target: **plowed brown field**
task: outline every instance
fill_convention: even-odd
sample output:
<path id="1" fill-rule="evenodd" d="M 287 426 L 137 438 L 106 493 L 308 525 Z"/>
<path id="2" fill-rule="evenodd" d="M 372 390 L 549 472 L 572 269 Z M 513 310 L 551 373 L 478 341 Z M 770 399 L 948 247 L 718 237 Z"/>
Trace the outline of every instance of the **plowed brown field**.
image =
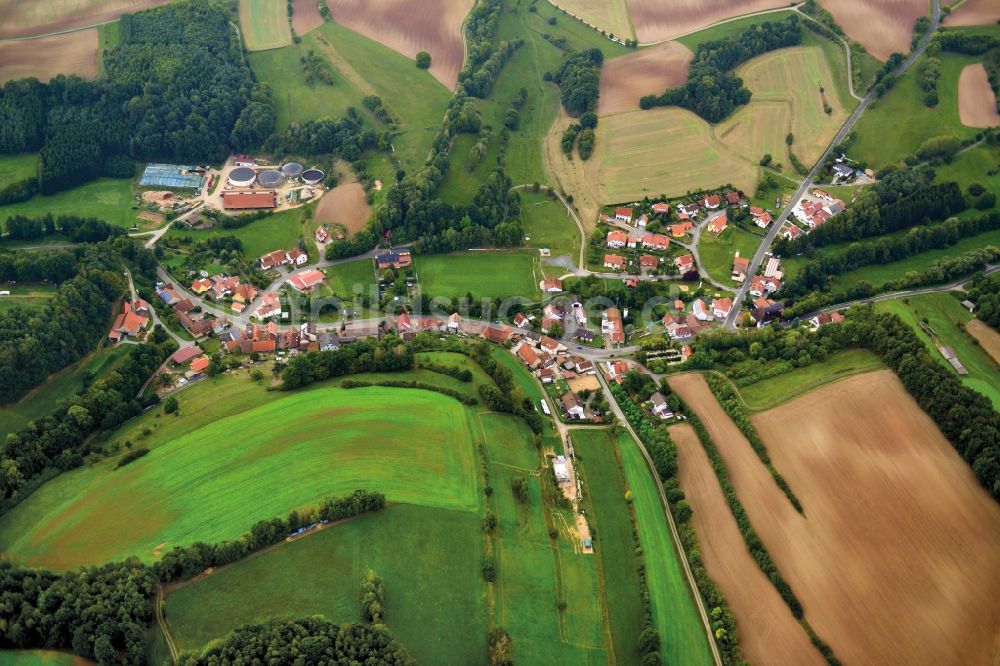
<path id="1" fill-rule="evenodd" d="M 464 58 L 462 27 L 464 19 L 474 4 L 474 0 L 327 0 L 334 21 L 412 58 L 420 51 L 427 51 L 432 57 L 430 73 L 450 89 L 454 89 Z"/>
<path id="2" fill-rule="evenodd" d="M 712 24 L 732 18 L 765 10 L 788 6 L 789 2 L 780 0 L 630 0 L 628 4 L 637 38 L 642 43 L 661 41 L 699 30 Z"/>
<path id="3" fill-rule="evenodd" d="M 317 208 L 314 218 L 317 222 L 341 224 L 345 226 L 348 232 L 352 235 L 364 228 L 370 214 L 370 210 L 362 184 L 358 182 L 341 183 L 323 196 Z"/>
<path id="4" fill-rule="evenodd" d="M 753 418 L 776 466 L 804 506 L 805 516 L 796 513 L 699 375 L 673 377 L 669 383 L 695 409 L 712 436 L 753 525 L 803 605 L 808 620 L 844 664 L 994 664 L 1000 651 L 1000 518 L 1000 509 L 978 484 L 971 471 L 890 371 L 879 371 L 836 382 Z"/>
<path id="5" fill-rule="evenodd" d="M 601 71 L 600 94 L 597 112 L 601 115 L 639 109 L 639 98 L 647 94 L 657 94 L 669 87 L 678 86 L 686 80 L 693 53 L 679 42 L 665 42 L 658 45 L 605 61 Z"/>
<path id="6" fill-rule="evenodd" d="M 98 71 L 98 34 L 97 27 L 70 33 L 18 41 L 0 41 L 0 83 L 8 80 L 31 76 L 46 81 L 58 74 L 75 74 L 85 78 L 94 78 Z"/>
<path id="7" fill-rule="evenodd" d="M 928 14 L 929 6 L 927 0 L 820 0 L 820 4 L 829 11 L 848 36 L 862 44 L 870 54 L 884 61 L 894 52 L 908 53 L 914 24 L 917 17 Z"/>
<path id="8" fill-rule="evenodd" d="M 962 125 L 979 128 L 992 127 L 1000 125 L 1000 115 L 997 111 L 996 97 L 989 83 L 988 74 L 982 63 L 967 65 L 960 74 L 958 85 L 959 114 Z"/>
<path id="9" fill-rule="evenodd" d="M 953 27 L 979 25 L 985 25 L 995 23 L 1000 17 L 1000 3 L 995 0 L 966 0 L 949 14 L 942 23 L 946 26 Z"/>
<path id="10" fill-rule="evenodd" d="M 788 607 L 748 551 L 706 453 L 690 425 L 682 424 L 668 429 L 678 448 L 679 476 L 680 485 L 693 510 L 691 522 L 697 534 L 699 548 L 706 570 L 723 592 L 736 619 L 743 656 L 753 664 L 770 664 L 823 665 L 825 661 L 791 613 Z"/>
<path id="11" fill-rule="evenodd" d="M 122 13 L 132 13 L 152 7 L 167 4 L 169 0 L 0 0 L 0 38 L 19 37 L 48 34 L 111 21 L 118 18 Z"/>
<path id="12" fill-rule="evenodd" d="M 980 344 L 985 351 L 998 363 L 1000 363 L 1000 334 L 982 321 L 978 319 L 974 319 L 966 324 L 966 329 Z"/>
<path id="13" fill-rule="evenodd" d="M 303 35 L 322 25 L 323 19 L 318 10 L 318 3 L 314 0 L 291 0 L 293 8 L 292 21 L 292 27 L 299 36 Z"/>

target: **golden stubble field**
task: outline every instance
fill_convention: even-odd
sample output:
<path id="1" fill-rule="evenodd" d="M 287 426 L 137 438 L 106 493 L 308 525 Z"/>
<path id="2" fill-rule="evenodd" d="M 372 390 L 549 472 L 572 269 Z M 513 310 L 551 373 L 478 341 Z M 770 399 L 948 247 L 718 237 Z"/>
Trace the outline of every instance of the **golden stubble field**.
<path id="1" fill-rule="evenodd" d="M 908 53 L 915 20 L 920 16 L 929 14 L 929 3 L 925 0 L 820 0 L 820 4 L 827 9 L 849 37 L 861 43 L 872 56 L 884 61 L 894 52 Z"/>
<path id="2" fill-rule="evenodd" d="M 617 38 L 631 38 L 633 34 L 629 13 L 625 0 L 558 0 L 557 5 L 592 26 L 612 34 Z"/>
<path id="3" fill-rule="evenodd" d="M 983 491 L 973 474 L 890 370 L 859 375 L 821 388 L 754 417 L 755 424 L 777 469 L 783 474 L 805 509 L 804 516 L 795 512 L 732 421 L 728 418 L 700 375 L 675 376 L 669 383 L 701 416 L 725 462 L 733 484 L 759 536 L 802 603 L 808 620 L 843 663 L 946 664 L 991 664 L 1000 650 L 1000 507 Z"/>
<path id="4" fill-rule="evenodd" d="M 475 0 L 327 0 L 333 20 L 402 54 L 412 58 L 420 51 L 426 51 L 433 57 L 429 72 L 450 90 L 454 90 L 464 58 L 462 27 L 465 18 L 473 6 Z"/>

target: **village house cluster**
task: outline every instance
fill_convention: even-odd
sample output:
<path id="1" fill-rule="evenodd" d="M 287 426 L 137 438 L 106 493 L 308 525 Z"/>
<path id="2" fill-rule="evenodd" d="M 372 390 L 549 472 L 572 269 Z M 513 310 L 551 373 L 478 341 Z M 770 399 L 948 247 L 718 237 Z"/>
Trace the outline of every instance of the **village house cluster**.
<path id="1" fill-rule="evenodd" d="M 204 278 L 200 278 L 193 281 L 190 286 L 191 292 L 199 296 L 210 295 L 218 302 L 228 301 L 229 308 L 240 314 L 256 297 L 259 291 L 250 283 L 242 283 L 239 276 L 230 276 L 223 274 Z"/>
<path id="2" fill-rule="evenodd" d="M 600 388 L 593 362 L 569 353 L 567 347 L 559 341 L 547 336 L 534 333 L 511 336 L 516 341 L 512 351 L 539 380 L 561 410 L 563 420 L 586 420 L 599 423 L 603 420 L 602 411 L 591 405 L 589 400 Z M 484 330 L 484 337 L 491 338 Z"/>
<path id="3" fill-rule="evenodd" d="M 834 197 L 823 190 L 816 188 L 808 195 L 800 200 L 792 209 L 792 216 L 801 224 L 797 224 L 789 219 L 781 235 L 788 240 L 793 240 L 821 226 L 832 217 L 844 211 L 846 207 L 843 201 Z"/>

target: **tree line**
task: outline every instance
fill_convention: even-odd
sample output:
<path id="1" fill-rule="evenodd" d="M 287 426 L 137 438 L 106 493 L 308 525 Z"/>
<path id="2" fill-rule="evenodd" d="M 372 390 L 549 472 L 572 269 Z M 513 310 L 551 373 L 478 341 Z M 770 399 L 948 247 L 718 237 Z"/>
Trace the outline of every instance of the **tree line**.
<path id="1" fill-rule="evenodd" d="M 485 384 L 480 387 L 480 394 L 487 406 L 492 410 L 511 413 L 522 418 L 536 435 L 543 431 L 543 421 L 534 404 L 514 382 L 512 370 L 494 359 L 491 352 L 493 347 L 489 342 L 481 341 L 472 346 L 469 356 L 494 380 L 495 385 Z"/>
<path id="2" fill-rule="evenodd" d="M 679 87 L 668 89 L 659 95 L 651 94 L 640 98 L 640 108 L 647 109 L 662 106 L 678 106 L 692 111 L 711 123 L 718 123 L 730 115 L 734 110 L 750 101 L 751 93 L 732 72 L 738 65 L 766 52 L 802 43 L 802 35 L 798 17 L 793 15 L 784 20 L 776 22 L 767 21 L 759 25 L 752 26 L 736 36 L 704 42 L 698 45 L 690 67 L 687 81 Z"/>
<path id="3" fill-rule="evenodd" d="M 59 233 L 73 243 L 96 243 L 104 241 L 113 236 L 125 236 L 125 231 L 98 218 L 87 218 L 74 215 L 64 215 L 54 218 L 50 212 L 43 217 L 31 218 L 20 215 L 8 217 L 5 224 L 8 240 L 36 240 Z"/>

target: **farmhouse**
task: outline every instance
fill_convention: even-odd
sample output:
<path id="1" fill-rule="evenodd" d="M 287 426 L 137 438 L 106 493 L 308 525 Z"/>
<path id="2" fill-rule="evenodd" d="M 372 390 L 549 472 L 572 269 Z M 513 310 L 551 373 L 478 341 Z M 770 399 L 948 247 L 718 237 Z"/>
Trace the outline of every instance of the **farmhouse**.
<path id="1" fill-rule="evenodd" d="M 566 347 L 554 339 L 547 336 L 542 336 L 539 342 L 539 345 L 542 350 L 553 355 L 566 350 Z"/>
<path id="2" fill-rule="evenodd" d="M 312 289 L 324 281 L 325 275 L 317 269 L 309 269 L 293 276 L 289 279 L 288 284 L 298 291 L 306 291 Z"/>
<path id="3" fill-rule="evenodd" d="M 568 417 L 576 419 L 584 419 L 584 408 L 577 395 L 570 391 L 563 395 L 560 400 L 563 408 Z M 566 481 L 570 480 L 567 473 Z M 558 471 L 557 476 L 558 479 Z"/>
<path id="4" fill-rule="evenodd" d="M 558 293 L 563 291 L 563 285 L 562 280 L 555 278 L 547 278 L 541 282 L 540 287 L 543 292 L 550 293 Z"/>
<path id="5" fill-rule="evenodd" d="M 621 344 L 625 342 L 625 336 L 623 324 L 620 311 L 616 308 L 609 308 L 603 313 L 602 320 L 602 333 L 614 344 Z"/>
<path id="6" fill-rule="evenodd" d="M 605 254 L 604 259 L 604 267 L 617 271 L 621 271 L 625 270 L 626 264 L 625 258 L 619 255 L 609 254 Z"/>
<path id="7" fill-rule="evenodd" d="M 606 247 L 619 248 L 625 247 L 628 243 L 628 234 L 623 231 L 612 231 L 607 234 Z"/>
<path id="8" fill-rule="evenodd" d="M 189 378 L 203 374 L 210 364 L 210 359 L 206 356 L 202 356 L 193 360 L 190 365 L 190 371 L 184 375 Z"/>
<path id="9" fill-rule="evenodd" d="M 128 336 L 135 336 L 147 326 L 149 319 L 144 313 L 148 313 L 148 303 L 137 298 L 134 308 L 132 303 L 125 300 L 122 304 L 121 310 L 108 334 L 109 341 L 115 343 Z"/>
<path id="10" fill-rule="evenodd" d="M 512 334 L 512 329 L 506 326 L 500 327 L 491 325 L 484 328 L 481 334 L 483 338 L 500 345 L 508 341 Z"/>
<path id="11" fill-rule="evenodd" d="M 660 234 L 647 234 L 642 237 L 641 242 L 643 248 L 664 251 L 668 248 L 670 241 L 666 235 Z"/>
<path id="12" fill-rule="evenodd" d="M 834 324 L 842 322 L 844 319 L 843 315 L 837 312 L 830 313 L 824 313 L 813 317 L 808 321 L 813 329 L 817 329 L 828 324 Z"/>
<path id="13" fill-rule="evenodd" d="M 669 213 L 670 208 L 668 203 L 660 202 L 652 204 L 652 211 L 657 214 L 661 215 L 665 215 Z"/>
<path id="14" fill-rule="evenodd" d="M 728 220 L 725 211 L 712 219 L 708 224 L 706 228 L 707 232 L 714 237 L 718 237 L 727 227 Z"/>
<path id="15" fill-rule="evenodd" d="M 262 321 L 270 317 L 280 316 L 281 312 L 281 304 L 277 293 L 271 292 L 264 292 L 261 303 L 251 316 L 256 318 Z"/>
<path id="16" fill-rule="evenodd" d="M 277 207 L 277 196 L 275 191 L 268 190 L 266 191 L 232 191 L 224 192 L 222 196 L 223 202 L 223 208 L 226 210 L 240 210 L 269 209 Z"/>
<path id="17" fill-rule="evenodd" d="M 678 321 L 668 315 L 663 318 L 669 337 L 674 340 L 687 340 L 694 336 L 694 330 L 684 321 Z"/>
<path id="18" fill-rule="evenodd" d="M 163 283 L 157 285 L 156 292 L 158 297 L 167 305 L 171 305 L 181 300 L 181 297 L 172 284 L 161 284 Z"/>
<path id="19" fill-rule="evenodd" d="M 732 308 L 732 300 L 729 298 L 715 298 L 712 303 L 712 308 L 713 314 L 716 319 L 724 319 L 729 316 Z"/>
<path id="20" fill-rule="evenodd" d="M 749 268 L 749 259 L 739 257 L 739 251 L 736 251 L 734 258 L 733 267 L 731 279 L 742 282 L 746 277 L 746 273 Z"/>
<path id="21" fill-rule="evenodd" d="M 629 207 L 619 207 L 615 209 L 615 219 L 627 223 L 631 223 L 633 218 L 633 209 Z"/>
<path id="22" fill-rule="evenodd" d="M 281 250 L 277 250 L 263 256 L 258 259 L 260 266 L 262 270 L 268 270 L 286 264 L 297 266 L 305 264 L 308 260 L 308 255 L 297 247 L 289 251 Z"/>
<path id="23" fill-rule="evenodd" d="M 539 356 L 535 350 L 529 345 L 522 342 L 518 347 L 517 352 L 516 352 L 518 356 L 527 367 L 533 370 L 538 368 L 541 363 Z"/>
<path id="24" fill-rule="evenodd" d="M 676 257 L 674 260 L 675 265 L 677 266 L 682 274 L 691 271 L 694 267 L 694 257 L 690 253 Z"/>
<path id="25" fill-rule="evenodd" d="M 171 355 L 170 360 L 173 365 L 183 365 L 202 355 L 203 351 L 196 345 L 190 345 L 192 346 L 183 347 L 179 349 Z"/>

